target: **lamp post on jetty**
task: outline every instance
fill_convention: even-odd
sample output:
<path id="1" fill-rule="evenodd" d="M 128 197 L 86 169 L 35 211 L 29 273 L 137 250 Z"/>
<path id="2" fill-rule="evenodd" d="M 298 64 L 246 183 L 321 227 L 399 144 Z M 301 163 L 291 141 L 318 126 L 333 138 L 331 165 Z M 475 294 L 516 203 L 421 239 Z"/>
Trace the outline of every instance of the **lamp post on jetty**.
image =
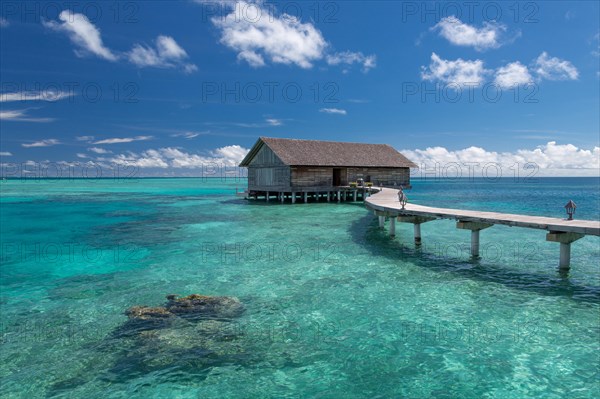
<path id="1" fill-rule="evenodd" d="M 399 201 L 401 205 L 401 210 L 404 210 L 406 205 L 408 201 L 408 199 L 405 193 L 403 192 L 402 187 L 399 188 L 398 195 Z"/>
<path id="2" fill-rule="evenodd" d="M 566 212 L 568 216 L 568 220 L 573 220 L 573 215 L 577 206 L 576 205 L 571 199 L 565 206 Z"/>

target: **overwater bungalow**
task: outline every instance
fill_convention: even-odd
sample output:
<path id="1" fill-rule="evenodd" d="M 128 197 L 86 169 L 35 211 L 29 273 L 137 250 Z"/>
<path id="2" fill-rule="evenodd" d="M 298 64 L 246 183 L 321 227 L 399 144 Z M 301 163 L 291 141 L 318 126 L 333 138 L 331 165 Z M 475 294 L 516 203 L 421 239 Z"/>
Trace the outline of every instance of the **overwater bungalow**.
<path id="1" fill-rule="evenodd" d="M 386 144 L 373 144 L 260 137 L 239 166 L 248 168 L 248 189 L 245 195 L 255 198 L 264 197 L 267 201 L 273 196 L 282 202 L 289 198 L 294 203 L 299 195 L 307 201 L 309 197 L 318 201 L 324 197 L 328 201 L 336 197 L 338 201 L 351 199 L 355 201 L 359 198 L 364 199 L 371 187 L 387 186 L 391 187 L 410 186 L 410 168 L 418 167 L 398 151 Z"/>

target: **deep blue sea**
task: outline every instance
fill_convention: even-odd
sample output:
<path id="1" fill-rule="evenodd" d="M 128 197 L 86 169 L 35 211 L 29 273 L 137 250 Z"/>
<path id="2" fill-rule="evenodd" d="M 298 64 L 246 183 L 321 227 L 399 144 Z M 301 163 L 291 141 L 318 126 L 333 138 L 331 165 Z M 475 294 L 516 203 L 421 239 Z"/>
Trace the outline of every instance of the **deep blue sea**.
<path id="1" fill-rule="evenodd" d="M 197 179 L 8 180 L 0 182 L 1 250 L 0 287 L 0 398 L 447 398 L 600 398 L 600 237 L 586 237 L 572 244 L 572 267 L 568 277 L 557 272 L 559 244 L 545 241 L 545 231 L 495 225 L 481 232 L 481 260 L 469 260 L 470 231 L 457 230 L 453 221 L 434 221 L 422 225 L 423 245 L 416 249 L 412 237 L 412 225 L 398 225 L 396 238 L 391 239 L 361 203 L 267 203 L 236 198 L 234 190 L 245 188 L 245 180 Z M 427 205 L 564 217 L 567 200 L 577 202 L 576 218 L 600 219 L 600 180 L 596 178 L 541 178 L 534 180 L 415 180 L 408 196 L 411 202 Z M 192 295 L 235 296 L 246 306 L 240 318 L 197 321 L 185 320 L 133 336 L 119 334 L 128 319 L 123 312 L 135 305 L 161 306 L 167 294 Z"/>

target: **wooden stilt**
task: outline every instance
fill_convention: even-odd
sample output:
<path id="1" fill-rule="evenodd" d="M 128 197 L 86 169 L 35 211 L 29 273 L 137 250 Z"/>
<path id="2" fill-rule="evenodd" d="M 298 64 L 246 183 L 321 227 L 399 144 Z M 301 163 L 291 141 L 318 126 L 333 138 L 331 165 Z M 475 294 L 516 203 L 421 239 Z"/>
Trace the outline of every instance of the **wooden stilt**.
<path id="1" fill-rule="evenodd" d="M 462 221 L 459 220 L 457 223 L 457 228 L 471 230 L 471 254 L 472 258 L 479 258 L 480 236 L 479 231 L 485 229 L 493 225 L 489 223 L 480 222 Z"/>
<path id="2" fill-rule="evenodd" d="M 568 232 L 556 232 L 552 231 L 546 234 L 546 241 L 559 242 L 560 244 L 559 269 L 563 271 L 567 271 L 570 269 L 570 265 L 571 243 L 583 237 L 583 234 Z"/>
<path id="3" fill-rule="evenodd" d="M 412 226 L 414 226 L 414 237 L 415 245 L 421 245 L 421 227 L 420 223 L 416 223 Z"/>
<path id="4" fill-rule="evenodd" d="M 559 268 L 562 269 L 569 269 L 570 267 L 570 262 L 571 244 L 569 243 L 560 243 L 560 249 Z"/>
<path id="5" fill-rule="evenodd" d="M 395 237 L 396 233 L 396 217 L 391 216 L 390 219 L 389 233 L 391 237 Z"/>
<path id="6" fill-rule="evenodd" d="M 479 257 L 479 245 L 480 239 L 479 241 L 480 235 L 480 230 L 471 230 L 471 255 L 474 259 Z"/>

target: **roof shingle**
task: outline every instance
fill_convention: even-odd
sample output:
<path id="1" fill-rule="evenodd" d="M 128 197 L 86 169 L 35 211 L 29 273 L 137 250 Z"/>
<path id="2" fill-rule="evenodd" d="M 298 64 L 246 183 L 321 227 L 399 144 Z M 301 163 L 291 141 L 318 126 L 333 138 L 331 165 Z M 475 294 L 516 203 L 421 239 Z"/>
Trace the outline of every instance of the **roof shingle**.
<path id="1" fill-rule="evenodd" d="M 418 167 L 388 144 L 373 144 L 342 142 L 290 139 L 261 137 L 241 163 L 240 166 L 248 166 L 251 160 L 262 146 L 266 145 L 286 164 L 290 166 L 323 166 L 346 167 Z"/>

